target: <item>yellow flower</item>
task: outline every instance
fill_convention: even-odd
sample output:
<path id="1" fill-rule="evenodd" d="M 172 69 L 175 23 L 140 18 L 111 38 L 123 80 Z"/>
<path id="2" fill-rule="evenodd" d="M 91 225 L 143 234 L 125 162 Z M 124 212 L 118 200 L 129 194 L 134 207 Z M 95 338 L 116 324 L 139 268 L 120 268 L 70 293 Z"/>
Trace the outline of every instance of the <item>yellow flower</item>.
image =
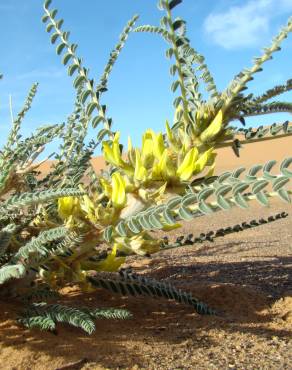
<path id="1" fill-rule="evenodd" d="M 119 132 L 117 132 L 111 144 L 111 146 L 109 142 L 103 142 L 103 147 L 104 157 L 106 161 L 114 165 L 119 166 L 122 164 L 122 160 L 119 145 L 119 136 L 120 136 Z"/>
<path id="2" fill-rule="evenodd" d="M 126 203 L 126 184 L 124 179 L 119 172 L 115 172 L 112 176 L 112 194 L 111 199 L 113 204 L 115 208 L 123 208 L 123 207 Z"/>
<path id="3" fill-rule="evenodd" d="M 100 178 L 100 182 L 103 189 L 105 195 L 109 198 L 111 198 L 112 192 L 112 187 L 108 181 L 103 178 Z"/>
<path id="4" fill-rule="evenodd" d="M 116 243 L 115 243 L 111 253 L 106 257 L 106 259 L 96 264 L 96 271 L 101 271 L 114 272 L 118 270 L 121 265 L 125 262 L 125 257 L 118 257 L 116 256 L 118 244 Z"/>
<path id="5" fill-rule="evenodd" d="M 91 221 L 95 223 L 97 220 L 95 214 L 95 206 L 93 202 L 91 200 L 88 195 L 84 195 L 80 200 L 80 206 L 82 210 L 85 214 L 87 218 Z M 82 191 L 83 189 L 82 185 L 81 184 L 79 187 Z"/>
<path id="6" fill-rule="evenodd" d="M 132 174 L 133 172 L 133 168 L 122 159 L 119 140 L 120 140 L 120 132 L 116 132 L 116 133 L 113 140 L 111 144 L 108 142 L 103 142 L 103 152 L 105 160 L 113 165 L 118 168 L 122 169 L 128 174 Z"/>
<path id="7" fill-rule="evenodd" d="M 165 150 L 165 147 L 162 133 L 161 132 L 157 134 L 155 134 L 152 130 L 153 146 L 153 152 L 156 158 L 159 159 L 161 158 Z"/>
<path id="8" fill-rule="evenodd" d="M 143 134 L 142 139 L 141 155 L 142 161 L 146 161 L 150 156 L 150 159 L 153 155 L 153 144 L 154 146 L 153 139 L 152 130 L 148 130 Z"/>
<path id="9" fill-rule="evenodd" d="M 214 119 L 208 127 L 204 130 L 200 136 L 201 141 L 204 143 L 209 141 L 215 138 L 216 135 L 220 132 L 222 128 L 223 116 L 222 110 L 220 110 L 217 114 Z"/>
<path id="10" fill-rule="evenodd" d="M 63 197 L 58 199 L 58 211 L 59 215 L 62 219 L 66 219 L 70 216 L 78 215 L 79 214 L 81 210 L 79 200 L 77 197 Z"/>
<path id="11" fill-rule="evenodd" d="M 166 132 L 168 140 L 168 141 L 172 143 L 174 140 L 174 136 L 172 130 L 170 128 L 168 121 L 166 121 Z"/>
<path id="12" fill-rule="evenodd" d="M 184 158 L 183 162 L 181 164 L 178 168 L 177 170 L 177 174 L 182 181 L 187 181 L 193 174 L 193 172 L 196 167 L 196 161 L 198 157 L 198 151 L 195 147 L 190 150 L 189 151 Z"/>
<path id="13" fill-rule="evenodd" d="M 133 149 L 131 137 L 129 135 L 128 137 L 128 151 L 131 151 Z"/>
<path id="14" fill-rule="evenodd" d="M 165 149 L 165 147 L 162 133 L 161 132 L 157 134 L 152 130 L 148 129 L 144 134 L 142 138 L 142 140 L 141 157 L 143 162 L 149 162 L 149 157 L 153 159 L 153 155 L 156 159 L 160 159 Z"/>
<path id="15" fill-rule="evenodd" d="M 139 234 L 141 235 L 136 235 L 129 238 L 127 237 L 118 237 L 114 240 L 116 241 L 115 245 L 122 251 L 126 253 L 133 253 L 133 252 L 139 255 L 144 255 L 148 253 L 153 253 L 158 251 L 160 247 L 160 240 L 154 239 L 150 236 L 146 234 Z"/>
<path id="16" fill-rule="evenodd" d="M 158 163 L 153 167 L 152 174 L 152 178 L 155 179 L 161 179 L 165 180 L 173 178 L 176 176 L 176 171 L 174 166 L 169 155 L 169 150 L 165 149 Z"/>
<path id="17" fill-rule="evenodd" d="M 145 181 L 147 176 L 147 172 L 144 166 L 143 165 L 140 153 L 138 149 L 137 148 L 135 152 L 136 154 L 136 159 L 134 175 L 134 179 L 141 182 Z"/>
<path id="18" fill-rule="evenodd" d="M 104 206 L 100 204 L 96 207 L 95 211 L 95 215 L 98 221 L 98 223 L 104 226 L 107 226 L 115 223 L 117 220 L 119 216 L 119 214 L 116 209 L 110 206 L 108 207 L 104 207 Z"/>
<path id="19" fill-rule="evenodd" d="M 166 134 L 168 141 L 169 144 L 173 151 L 177 152 L 176 153 L 180 151 L 181 147 L 179 140 L 174 136 L 173 132 L 170 127 L 168 121 L 166 121 Z"/>
<path id="20" fill-rule="evenodd" d="M 214 161 L 214 153 L 212 153 L 213 148 L 210 148 L 210 149 L 203 153 L 200 157 L 196 162 L 194 168 L 193 175 L 195 175 L 203 171 L 203 170 L 211 159 L 213 158 Z"/>

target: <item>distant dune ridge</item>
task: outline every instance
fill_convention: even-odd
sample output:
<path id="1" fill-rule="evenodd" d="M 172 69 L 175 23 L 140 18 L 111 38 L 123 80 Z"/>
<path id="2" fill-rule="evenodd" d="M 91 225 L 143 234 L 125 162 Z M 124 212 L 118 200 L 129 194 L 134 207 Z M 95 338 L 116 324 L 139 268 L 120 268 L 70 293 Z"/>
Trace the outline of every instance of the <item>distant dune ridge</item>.
<path id="1" fill-rule="evenodd" d="M 218 155 L 216 159 L 216 167 L 215 174 L 219 174 L 227 170 L 231 170 L 242 166 L 248 168 L 255 164 L 263 164 L 272 159 L 281 162 L 285 157 L 292 156 L 292 135 L 287 137 L 281 138 L 255 143 L 244 144 L 240 150 L 240 158 L 236 157 L 231 147 L 221 148 L 217 150 Z M 98 172 L 105 167 L 105 161 L 102 156 L 98 156 L 91 159 L 94 169 Z M 40 170 L 44 174 L 48 173 L 54 161 L 48 161 L 40 166 Z"/>

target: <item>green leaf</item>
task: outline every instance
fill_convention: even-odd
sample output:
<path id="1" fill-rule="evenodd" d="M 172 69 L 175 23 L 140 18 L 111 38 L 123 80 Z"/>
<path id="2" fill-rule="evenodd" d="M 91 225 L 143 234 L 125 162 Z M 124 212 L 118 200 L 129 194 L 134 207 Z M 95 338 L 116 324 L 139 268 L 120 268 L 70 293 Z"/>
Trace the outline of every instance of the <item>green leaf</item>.
<path id="1" fill-rule="evenodd" d="M 175 44 L 178 48 L 184 45 L 185 43 L 185 38 L 181 37 L 176 37 L 175 42 Z"/>
<path id="2" fill-rule="evenodd" d="M 286 168 L 292 163 L 292 157 L 289 157 L 285 159 L 282 163 L 280 167 L 280 171 L 286 176 L 291 178 L 292 176 L 292 171 L 290 171 Z"/>
<path id="3" fill-rule="evenodd" d="M 173 92 L 175 92 L 180 84 L 181 83 L 177 80 L 178 81 L 174 81 L 171 86 L 172 93 Z"/>
<path id="4" fill-rule="evenodd" d="M 178 213 L 181 218 L 185 220 L 190 220 L 194 218 L 192 217 L 194 217 L 192 212 L 186 207 L 182 205 L 178 210 Z"/>
<path id="5" fill-rule="evenodd" d="M 217 180 L 220 184 L 221 183 L 228 179 L 232 174 L 231 172 L 225 172 L 219 176 Z"/>
<path id="6" fill-rule="evenodd" d="M 212 208 L 210 207 L 209 207 L 203 200 L 199 202 L 198 207 L 200 211 L 204 214 L 212 214 L 213 212 Z"/>
<path id="7" fill-rule="evenodd" d="M 181 96 L 179 96 L 174 100 L 173 104 L 176 109 L 180 104 L 181 104 L 183 100 Z"/>
<path id="8" fill-rule="evenodd" d="M 243 209 L 247 209 L 248 207 L 248 205 L 244 197 L 241 193 L 239 193 L 235 195 L 234 198 L 235 203 L 241 208 Z"/>
<path id="9" fill-rule="evenodd" d="M 174 52 L 173 48 L 170 48 L 166 50 L 166 57 L 170 59 L 173 55 L 174 53 Z"/>
<path id="10" fill-rule="evenodd" d="M 283 189 L 280 189 L 278 192 L 278 194 L 282 199 L 288 203 L 291 203 L 291 199 L 289 193 L 288 194 L 287 190 Z"/>
<path id="11" fill-rule="evenodd" d="M 130 230 L 135 234 L 137 234 L 141 232 L 141 228 L 139 223 L 134 219 L 136 218 L 132 218 L 128 221 L 127 225 Z"/>
<path id="12" fill-rule="evenodd" d="M 160 21 L 160 25 L 162 26 L 162 29 L 163 27 L 166 31 L 169 25 L 170 25 L 170 21 L 167 16 L 163 16 Z"/>
<path id="13" fill-rule="evenodd" d="M 192 204 L 197 201 L 198 197 L 197 198 L 197 194 L 191 193 L 183 197 L 182 205 L 184 206 L 188 206 L 188 205 Z"/>
<path id="14" fill-rule="evenodd" d="M 73 83 L 74 88 L 76 88 L 77 89 L 85 80 L 86 82 L 86 78 L 84 76 L 80 75 L 78 75 L 75 79 Z"/>
<path id="15" fill-rule="evenodd" d="M 278 177 L 273 183 L 273 186 L 272 187 L 273 191 L 277 191 L 281 189 L 284 185 L 290 181 L 289 178 L 288 178 L 284 176 L 280 176 L 282 177 Z"/>
<path id="16" fill-rule="evenodd" d="M 72 76 L 73 75 L 75 71 L 79 69 L 79 64 L 76 63 L 71 65 L 68 67 L 68 72 L 69 76 Z"/>
<path id="17" fill-rule="evenodd" d="M 46 0 L 44 4 L 45 9 L 48 9 L 52 1 L 53 0 Z"/>
<path id="18" fill-rule="evenodd" d="M 51 23 L 49 23 L 46 28 L 46 30 L 49 34 L 50 32 L 54 27 L 55 26 Z"/>
<path id="19" fill-rule="evenodd" d="M 95 117 L 94 117 L 92 121 L 92 127 L 95 128 L 97 127 L 100 122 L 104 120 L 105 119 L 101 116 L 99 115 Z"/>
<path id="20" fill-rule="evenodd" d="M 232 177 L 237 178 L 241 175 L 241 173 L 245 171 L 245 168 L 243 167 L 239 167 L 239 168 L 235 170 L 232 174 Z"/>
<path id="21" fill-rule="evenodd" d="M 218 195 L 217 198 L 217 202 L 220 207 L 221 208 L 225 210 L 229 210 L 231 207 L 230 203 L 221 195 Z"/>
<path id="22" fill-rule="evenodd" d="M 177 66 L 175 64 L 171 66 L 170 69 L 170 73 L 173 77 L 174 76 L 177 70 Z"/>
<path id="23" fill-rule="evenodd" d="M 214 193 L 214 189 L 210 188 L 206 188 L 206 189 L 201 190 L 199 194 L 198 195 L 198 199 L 199 201 L 204 200 Z"/>
<path id="24" fill-rule="evenodd" d="M 57 32 L 56 32 L 52 34 L 51 39 L 51 43 L 54 44 L 58 38 L 59 37 L 59 33 Z"/>
<path id="25" fill-rule="evenodd" d="M 68 37 L 69 39 L 70 32 L 66 31 L 62 33 L 64 34 L 62 36 L 65 41 L 68 41 Z M 72 44 L 71 47 L 72 49 Z"/>
<path id="26" fill-rule="evenodd" d="M 58 10 L 57 9 L 53 9 L 50 14 L 51 18 L 53 18 L 54 19 L 57 14 Z"/>
<path id="27" fill-rule="evenodd" d="M 176 223 L 176 221 L 173 215 L 172 214 L 171 210 L 167 207 L 163 212 L 163 216 L 164 220 L 168 225 L 172 225 Z"/>
<path id="28" fill-rule="evenodd" d="M 265 164 L 263 168 L 263 177 L 268 179 L 269 180 L 276 178 L 276 176 L 269 173 L 272 168 L 277 162 L 275 160 L 271 160 Z"/>
<path id="29" fill-rule="evenodd" d="M 106 228 L 104 232 L 104 239 L 109 243 L 111 242 L 114 228 L 112 227 L 114 226 L 110 226 Z"/>
<path id="30" fill-rule="evenodd" d="M 257 181 L 257 182 L 253 184 L 252 189 L 252 193 L 255 194 L 256 194 L 266 187 L 269 183 L 269 181 L 265 180 L 261 180 Z"/>
<path id="31" fill-rule="evenodd" d="M 159 0 L 158 5 L 157 5 L 159 10 L 163 10 L 166 9 L 166 1 L 164 0 Z"/>
<path id="32" fill-rule="evenodd" d="M 46 23 L 49 18 L 49 16 L 48 15 L 44 15 L 41 19 L 43 23 Z"/>
<path id="33" fill-rule="evenodd" d="M 220 185 L 220 187 L 218 187 L 215 191 L 215 195 L 218 196 L 222 195 L 222 196 L 227 194 L 231 189 L 232 191 L 232 186 L 228 184 L 229 185 Z"/>
<path id="34" fill-rule="evenodd" d="M 62 61 L 63 65 L 66 65 L 70 59 L 73 55 L 70 53 L 68 52 L 64 54 Z"/>
<path id="35" fill-rule="evenodd" d="M 177 206 L 178 205 L 181 203 L 182 199 L 180 196 L 175 196 L 177 197 L 174 197 L 167 202 L 167 208 L 171 209 L 175 209 Z"/>
<path id="36" fill-rule="evenodd" d="M 233 190 L 232 190 L 234 195 L 236 196 L 236 195 L 241 193 L 248 188 L 249 188 L 249 184 L 245 184 L 239 183 L 241 184 L 237 184 L 233 186 Z"/>
<path id="37" fill-rule="evenodd" d="M 127 237 L 128 234 L 127 233 L 126 227 L 124 222 L 122 220 L 116 227 L 116 229 L 117 231 L 120 236 Z"/>
<path id="38" fill-rule="evenodd" d="M 163 224 L 161 223 L 159 215 L 155 215 L 153 212 L 152 214 L 150 214 L 149 218 L 149 222 L 153 227 L 153 228 L 157 229 L 161 229 L 163 226 Z"/>
<path id="39" fill-rule="evenodd" d="M 99 143 L 100 142 L 104 139 L 104 137 L 110 133 L 110 131 L 106 129 L 101 129 L 98 133 L 96 139 Z"/>
<path id="40" fill-rule="evenodd" d="M 269 205 L 268 199 L 264 193 L 263 192 L 259 192 L 256 194 L 256 198 L 262 205 L 267 206 Z"/>
<path id="41" fill-rule="evenodd" d="M 97 103 L 96 102 L 92 102 L 90 103 L 89 103 L 86 109 L 86 113 L 89 117 L 91 115 L 95 108 L 96 109 L 98 110 L 99 107 Z"/>
<path id="42" fill-rule="evenodd" d="M 60 20 L 56 22 L 56 28 L 59 29 L 61 28 L 64 22 L 63 18 L 62 20 L 61 18 Z"/>
<path id="43" fill-rule="evenodd" d="M 72 53 L 75 53 L 77 48 L 78 48 L 78 45 L 76 44 L 71 44 L 71 49 Z"/>
<path id="44" fill-rule="evenodd" d="M 86 101 L 89 96 L 90 96 L 92 92 L 89 88 L 88 90 L 83 91 L 81 95 L 81 100 L 82 104 L 85 104 Z"/>
<path id="45" fill-rule="evenodd" d="M 252 167 L 251 168 L 248 173 L 248 176 L 246 177 L 251 178 L 255 178 L 255 176 L 259 170 L 260 170 L 264 167 L 262 165 L 258 164 L 256 165 L 255 165 Z"/>
<path id="46" fill-rule="evenodd" d="M 182 3 L 182 0 L 171 0 L 168 5 L 169 9 L 170 10 L 171 10 L 181 3 Z"/>
<path id="47" fill-rule="evenodd" d="M 173 22 L 173 27 L 174 31 L 175 31 L 184 25 L 186 23 L 181 19 L 176 19 L 174 23 Z"/>
<path id="48" fill-rule="evenodd" d="M 62 43 L 58 45 L 56 49 L 57 54 L 60 55 L 66 46 L 66 44 L 64 43 Z"/>
<path id="49" fill-rule="evenodd" d="M 25 267 L 21 264 L 16 264 L 14 265 L 10 265 L 2 266 L 0 269 L 0 285 L 4 283 L 6 281 L 11 279 L 12 278 L 21 278 L 24 276 L 25 276 L 26 271 Z"/>
<path id="50" fill-rule="evenodd" d="M 150 223 L 148 218 L 147 215 L 143 214 L 145 215 L 141 215 L 138 220 L 140 224 L 145 230 L 149 230 L 153 229 L 153 227 Z"/>

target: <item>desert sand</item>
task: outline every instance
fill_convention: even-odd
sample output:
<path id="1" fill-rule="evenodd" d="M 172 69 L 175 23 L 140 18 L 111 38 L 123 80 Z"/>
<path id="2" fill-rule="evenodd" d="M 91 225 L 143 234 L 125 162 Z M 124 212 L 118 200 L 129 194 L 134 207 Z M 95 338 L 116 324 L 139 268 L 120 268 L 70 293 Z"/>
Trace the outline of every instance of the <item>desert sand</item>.
<path id="1" fill-rule="evenodd" d="M 262 207 L 253 202 L 248 210 L 234 208 L 229 212 L 221 211 L 209 216 L 198 218 L 191 222 L 184 222 L 182 228 L 168 234 L 171 241 L 179 235 L 191 233 L 195 235 L 255 219 L 265 218 L 283 211 L 288 212 L 288 217 L 250 229 L 217 238 L 212 242 L 207 241 L 202 243 L 159 252 L 150 258 L 130 257 L 127 263 L 135 272 L 156 278 L 192 292 L 194 296 L 205 302 L 218 311 L 218 316 L 199 316 L 189 307 L 171 301 L 146 298 L 122 298 L 101 290 L 93 294 L 81 294 L 77 287 L 69 286 L 62 290 L 63 298 L 58 302 L 75 306 L 87 305 L 94 307 L 121 307 L 129 309 L 134 315 L 132 319 L 123 321 L 101 320 L 97 322 L 97 331 L 90 337 L 80 330 L 64 325 L 59 325 L 57 334 L 24 329 L 15 323 L 18 307 L 9 302 L 1 302 L 0 335 L 1 339 L 0 350 L 1 369 L 29 370 L 34 369 L 56 370 L 61 369 L 141 369 L 150 370 L 193 369 L 197 370 L 222 369 L 256 369 L 279 370 L 292 368 L 292 232 L 291 205 L 274 199 L 269 207 Z M 266 143 L 248 144 L 241 151 L 241 157 L 237 159 L 230 148 L 219 150 L 217 161 L 217 173 L 242 166 L 247 167 L 256 163 L 264 163 L 271 159 L 280 160 L 292 155 L 292 136 L 284 139 L 274 140 Z M 92 161 L 97 170 L 103 166 L 102 161 L 98 157 Z"/>
<path id="2" fill-rule="evenodd" d="M 273 159 L 279 161 L 292 154 L 292 135 L 287 137 L 274 139 L 266 142 L 250 143 L 244 144 L 243 148 L 240 149 L 240 156 L 239 158 L 235 156 L 233 150 L 229 147 L 217 149 L 216 168 L 216 174 L 219 174 L 227 170 L 234 169 L 241 166 L 248 168 L 253 165 L 259 163 L 265 163 L 269 160 Z M 97 172 L 104 168 L 105 168 L 105 162 L 103 157 L 99 156 L 100 157 L 93 157 L 91 161 L 93 166 Z M 44 174 L 48 173 L 54 161 L 47 161 L 38 168 Z"/>

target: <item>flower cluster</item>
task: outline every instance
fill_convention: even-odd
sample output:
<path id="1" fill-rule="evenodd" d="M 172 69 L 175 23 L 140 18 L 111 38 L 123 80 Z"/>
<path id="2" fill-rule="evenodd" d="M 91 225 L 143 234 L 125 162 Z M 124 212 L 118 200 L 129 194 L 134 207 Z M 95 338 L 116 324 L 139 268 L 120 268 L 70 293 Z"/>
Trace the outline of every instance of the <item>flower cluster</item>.
<path id="1" fill-rule="evenodd" d="M 166 121 L 166 136 L 161 133 L 156 133 L 150 129 L 145 132 L 142 137 L 142 144 L 141 148 L 133 148 L 131 139 L 128 140 L 128 149 L 127 154 L 123 156 L 120 143 L 120 132 L 116 133 L 112 141 L 103 142 L 103 153 L 106 161 L 112 165 L 116 170 L 112 175 L 110 182 L 102 178 L 102 184 L 105 194 L 111 199 L 112 203 L 115 208 L 123 208 L 127 203 L 127 193 L 134 193 L 137 191 L 140 198 L 147 202 L 151 198 L 158 201 L 165 190 L 168 186 L 180 186 L 188 182 L 195 176 L 203 171 L 206 167 L 210 167 L 206 176 L 212 175 L 214 168 L 214 162 L 216 155 L 213 151 L 213 147 L 206 144 L 211 139 L 219 133 L 222 127 L 222 113 L 220 110 L 207 129 L 203 131 L 199 138 L 195 138 L 190 135 L 183 129 L 179 128 L 176 136 Z"/>

